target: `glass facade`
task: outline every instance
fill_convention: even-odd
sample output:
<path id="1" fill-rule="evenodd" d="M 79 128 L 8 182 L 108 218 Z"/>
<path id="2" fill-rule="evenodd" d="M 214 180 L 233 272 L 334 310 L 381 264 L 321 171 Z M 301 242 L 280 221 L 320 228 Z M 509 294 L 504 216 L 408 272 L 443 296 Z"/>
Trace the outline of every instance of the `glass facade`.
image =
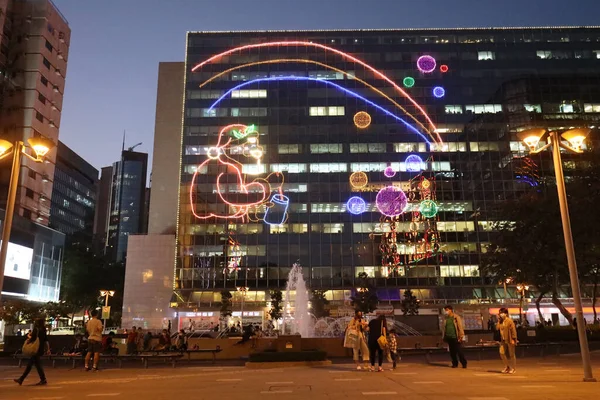
<path id="1" fill-rule="evenodd" d="M 410 288 L 424 301 L 484 301 L 504 296 L 499 286 L 479 270 L 480 257 L 486 248 L 495 204 L 553 178 L 552 162 L 547 153 L 529 157 L 515 132 L 532 127 L 564 128 L 600 124 L 600 28 L 495 29 L 263 32 L 196 32 L 188 33 L 175 289 L 180 306 L 213 302 L 213 292 L 244 286 L 257 295 L 253 301 L 264 302 L 265 290 L 284 287 L 293 262 L 301 262 L 310 288 L 326 290 L 331 301 L 342 303 L 356 287 L 357 275 L 363 272 L 374 279 L 381 300 L 398 300 L 403 289 Z M 382 216 L 377 194 L 388 185 L 404 191 L 410 199 L 403 215 L 392 219 Z M 415 220 L 426 179 L 428 196 L 437 203 L 437 215 Z M 586 146 L 586 153 L 575 158 L 565 155 L 565 170 L 574 169 L 595 153 L 594 137 Z M 231 128 L 219 136 L 221 129 L 229 124 L 254 125 L 256 132 L 244 137 L 242 128 Z M 393 269 L 387 260 L 385 246 L 392 234 L 395 238 Z M 430 55 L 437 61 L 433 71 L 425 74 L 430 65 L 416 65 L 422 55 Z M 346 203 L 354 195 L 364 200 L 358 213 Z M 217 57 L 194 69 L 198 64 L 224 51 L 247 45 L 252 46 Z M 285 205 L 277 203 L 278 195 L 287 198 Z M 406 158 L 411 155 L 419 156 L 418 162 Z M 254 209 L 243 204 L 261 203 Z M 351 180 L 365 176 L 360 184 Z"/>

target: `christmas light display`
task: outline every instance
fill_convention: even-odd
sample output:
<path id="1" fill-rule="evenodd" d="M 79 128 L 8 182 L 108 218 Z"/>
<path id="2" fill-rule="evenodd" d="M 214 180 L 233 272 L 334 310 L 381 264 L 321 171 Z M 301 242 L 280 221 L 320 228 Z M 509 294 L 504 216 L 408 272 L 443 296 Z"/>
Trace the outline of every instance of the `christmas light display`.
<path id="1" fill-rule="evenodd" d="M 270 201 L 273 204 L 267 208 L 264 218 L 265 223 L 272 225 L 280 225 L 284 223 L 287 219 L 288 213 L 287 213 L 290 201 L 288 197 L 281 194 L 273 194 Z"/>
<path id="2" fill-rule="evenodd" d="M 361 171 L 351 173 L 349 181 L 353 189 L 358 189 L 362 188 L 366 186 L 368 182 L 368 179 L 367 174 Z"/>
<path id="3" fill-rule="evenodd" d="M 384 169 L 384 174 L 387 178 L 391 178 L 395 176 L 396 175 L 396 171 L 390 166 L 389 166 Z"/>
<path id="4" fill-rule="evenodd" d="M 415 84 L 415 79 L 411 77 L 405 77 L 403 80 L 403 85 L 408 88 L 410 88 L 414 86 Z"/>
<path id="5" fill-rule="evenodd" d="M 357 196 L 354 196 L 349 199 L 346 205 L 347 209 L 347 211 L 351 213 L 352 214 L 357 215 L 361 214 L 366 211 L 366 204 L 365 200 Z"/>
<path id="6" fill-rule="evenodd" d="M 410 154 L 405 160 L 405 167 L 407 172 L 420 172 L 423 168 L 423 160 L 418 155 Z"/>
<path id="7" fill-rule="evenodd" d="M 449 68 L 446 64 L 440 66 L 440 70 L 443 74 L 444 73 L 448 72 Z"/>
<path id="8" fill-rule="evenodd" d="M 444 88 L 440 86 L 437 86 L 433 88 L 432 92 L 435 98 L 441 98 L 445 96 L 445 90 Z"/>
<path id="9" fill-rule="evenodd" d="M 344 52 L 328 46 L 318 43 L 299 41 L 277 41 L 246 45 L 230 49 L 226 51 L 216 54 L 204 61 L 199 63 L 190 70 L 194 72 L 201 68 L 205 65 L 213 62 L 223 57 L 237 52 L 268 47 L 312 47 L 321 49 L 327 52 L 331 52 L 357 64 L 372 72 L 375 76 L 386 81 L 396 90 L 408 99 L 422 114 L 431 126 L 433 132 L 436 132 L 436 126 L 421 106 L 391 79 L 381 72 L 363 61 Z M 427 60 L 423 61 L 426 67 L 433 60 L 433 67 L 435 70 L 435 60 L 431 56 L 422 56 L 420 59 L 424 57 L 429 57 L 432 60 Z"/>
<path id="10" fill-rule="evenodd" d="M 424 200 L 420 202 L 419 207 L 419 211 L 424 217 L 429 218 L 433 218 L 438 212 L 438 205 L 434 202 L 436 201 L 431 200 L 427 199 L 429 200 Z"/>
<path id="11" fill-rule="evenodd" d="M 417 61 L 417 67 L 421 72 L 426 73 L 430 73 L 434 71 L 436 67 L 436 61 L 432 56 L 426 55 L 422 55 L 424 56 L 419 57 Z"/>
<path id="12" fill-rule="evenodd" d="M 347 94 L 351 95 L 376 108 L 389 116 L 405 125 L 405 126 L 418 135 L 426 142 L 431 145 L 431 143 L 420 131 L 403 119 L 379 105 L 352 91 L 336 83 L 327 80 L 309 77 L 289 76 L 276 77 L 260 78 L 243 82 L 232 88 L 227 91 L 212 104 L 208 109 L 209 112 L 215 108 L 222 100 L 230 96 L 232 92 L 246 86 L 262 82 L 281 81 L 299 81 L 316 82 L 331 86 Z"/>
<path id="13" fill-rule="evenodd" d="M 376 205 L 381 214 L 390 217 L 394 217 L 403 213 L 407 203 L 407 198 L 403 191 L 399 188 L 394 186 L 387 186 L 379 191 L 376 197 Z"/>
<path id="14" fill-rule="evenodd" d="M 354 115 L 353 120 L 356 127 L 360 129 L 364 129 L 368 127 L 371 123 L 371 117 L 368 113 L 363 111 L 359 111 Z"/>

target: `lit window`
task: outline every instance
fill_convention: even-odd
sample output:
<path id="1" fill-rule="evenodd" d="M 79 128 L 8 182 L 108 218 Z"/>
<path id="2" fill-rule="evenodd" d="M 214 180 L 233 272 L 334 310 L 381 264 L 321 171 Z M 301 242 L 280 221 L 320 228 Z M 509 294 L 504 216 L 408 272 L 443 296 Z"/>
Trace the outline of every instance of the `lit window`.
<path id="1" fill-rule="evenodd" d="M 350 153 L 386 153 L 386 143 L 358 143 L 356 144 L 350 144 Z"/>
<path id="2" fill-rule="evenodd" d="M 278 153 L 281 154 L 299 154 L 300 152 L 300 145 L 298 144 L 280 144 L 282 145 L 278 145 Z"/>
<path id="3" fill-rule="evenodd" d="M 422 143 L 420 142 L 418 143 L 395 143 L 393 144 L 394 148 L 394 152 L 400 153 L 423 152 L 427 152 L 426 143 Z"/>
<path id="4" fill-rule="evenodd" d="M 524 107 L 527 112 L 541 113 L 542 112 L 541 105 L 537 104 L 524 104 Z"/>
<path id="5" fill-rule="evenodd" d="M 478 51 L 478 60 L 494 60 L 495 58 L 495 53 L 491 51 Z"/>
<path id="6" fill-rule="evenodd" d="M 252 175 L 263 174 L 267 171 L 265 165 L 261 164 L 245 164 L 243 165 L 242 166 L 242 173 L 248 174 Z"/>
<path id="7" fill-rule="evenodd" d="M 331 144 L 311 144 L 310 147 L 310 152 L 316 154 L 333 153 L 338 154 L 343 152 L 343 148 L 342 144 L 333 144 L 329 143 Z"/>
<path id="8" fill-rule="evenodd" d="M 282 164 L 271 164 L 270 167 L 270 172 L 278 172 L 299 173 L 303 173 L 307 172 L 307 168 L 306 164 L 294 163 L 284 163 Z"/>
<path id="9" fill-rule="evenodd" d="M 358 171 L 367 172 L 381 172 L 389 165 L 386 163 L 378 163 L 372 162 L 374 163 L 351 163 L 351 172 L 360 172 Z"/>
<path id="10" fill-rule="evenodd" d="M 462 114 L 463 112 L 462 106 L 460 105 L 446 105 L 445 108 L 445 113 L 448 114 Z"/>
<path id="11" fill-rule="evenodd" d="M 497 113 L 502 112 L 502 108 L 501 104 L 484 104 L 480 105 L 466 105 L 464 110 L 468 113 L 469 112 L 476 114 L 493 113 Z"/>
<path id="12" fill-rule="evenodd" d="M 593 52 L 595 56 L 596 59 L 600 59 L 600 50 L 594 50 Z"/>
<path id="13" fill-rule="evenodd" d="M 543 51 L 537 51 L 536 54 L 537 58 L 542 59 L 547 59 L 552 58 L 552 53 L 551 51 L 547 51 L 541 50 Z"/>
<path id="14" fill-rule="evenodd" d="M 563 103 L 564 104 L 560 104 L 559 109 L 561 113 L 573 113 L 574 111 L 574 109 L 573 104 L 569 104 Z"/>
<path id="15" fill-rule="evenodd" d="M 330 71 L 327 70 L 323 71 L 310 71 L 308 76 L 312 78 L 320 79 L 335 80 L 340 80 L 344 79 L 344 74 L 340 72 L 334 71 Z"/>
<path id="16" fill-rule="evenodd" d="M 331 106 L 329 107 L 309 107 L 309 116 L 345 116 L 345 107 L 341 106 Z"/>
<path id="17" fill-rule="evenodd" d="M 466 152 L 466 142 L 446 142 L 444 143 L 434 143 L 430 144 L 430 152 Z"/>
<path id="18" fill-rule="evenodd" d="M 231 96 L 233 98 L 266 98 L 267 96 L 267 92 L 268 91 L 260 89 L 262 90 L 236 90 L 232 91 Z"/>
<path id="19" fill-rule="evenodd" d="M 328 173 L 347 172 L 347 163 L 314 163 L 310 165 L 310 173 Z"/>
<path id="20" fill-rule="evenodd" d="M 341 233 L 343 232 L 344 224 L 342 223 L 325 223 L 321 224 L 311 224 L 311 232 L 316 233 Z"/>
<path id="21" fill-rule="evenodd" d="M 600 113 L 600 103 L 591 104 L 587 103 L 585 104 L 584 105 L 584 111 L 587 113 Z"/>

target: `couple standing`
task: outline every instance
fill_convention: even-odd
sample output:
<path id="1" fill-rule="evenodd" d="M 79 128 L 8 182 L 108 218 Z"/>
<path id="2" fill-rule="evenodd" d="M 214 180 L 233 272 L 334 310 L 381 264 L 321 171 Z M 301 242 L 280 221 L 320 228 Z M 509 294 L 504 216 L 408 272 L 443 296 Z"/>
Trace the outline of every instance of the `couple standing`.
<path id="1" fill-rule="evenodd" d="M 353 349 L 353 358 L 356 364 L 357 371 L 362 369 L 359 362 L 359 353 L 362 354 L 362 358 L 366 368 L 367 359 L 370 359 L 370 365 L 369 370 L 374 372 L 375 358 L 376 354 L 378 358 L 378 372 L 382 372 L 383 352 L 383 348 L 387 343 L 387 322 L 385 316 L 381 315 L 377 318 L 372 320 L 368 323 L 363 318 L 362 312 L 356 309 L 354 318 L 349 322 L 344 339 L 344 347 Z M 368 341 L 365 335 L 368 331 Z M 382 336 L 385 340 L 381 340 Z"/>

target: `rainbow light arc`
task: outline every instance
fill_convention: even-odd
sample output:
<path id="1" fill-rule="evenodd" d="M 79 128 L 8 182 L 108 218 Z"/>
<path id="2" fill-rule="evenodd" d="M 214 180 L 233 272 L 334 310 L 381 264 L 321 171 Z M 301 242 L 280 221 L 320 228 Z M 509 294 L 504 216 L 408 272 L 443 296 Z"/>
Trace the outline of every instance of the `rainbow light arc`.
<path id="1" fill-rule="evenodd" d="M 402 123 L 421 137 L 426 143 L 431 144 L 431 142 L 419 131 L 413 126 L 403 119 L 386 109 L 356 93 L 340 85 L 324 79 L 306 77 L 290 76 L 284 76 L 280 77 L 259 78 L 252 80 L 243 82 L 228 90 L 211 105 L 208 109 L 209 112 L 234 91 L 246 86 L 261 82 L 282 81 L 309 81 L 322 83 L 333 86 L 339 90 L 355 97 L 374 107 Z"/>
<path id="2" fill-rule="evenodd" d="M 433 131 L 437 133 L 437 127 L 421 105 L 420 105 L 405 91 L 391 79 L 381 72 L 363 61 L 344 52 L 322 44 L 300 41 L 279 41 L 275 42 L 270 42 L 246 45 L 227 50 L 212 56 L 204 61 L 199 63 L 190 70 L 194 72 L 206 65 L 224 56 L 237 52 L 245 50 L 267 47 L 282 46 L 300 46 L 313 47 L 332 52 L 344 58 L 352 61 L 360 65 L 369 70 L 377 76 L 390 84 L 400 93 L 404 96 L 420 111 L 430 124 Z M 441 138 L 438 133 L 439 142 L 442 142 Z"/>

